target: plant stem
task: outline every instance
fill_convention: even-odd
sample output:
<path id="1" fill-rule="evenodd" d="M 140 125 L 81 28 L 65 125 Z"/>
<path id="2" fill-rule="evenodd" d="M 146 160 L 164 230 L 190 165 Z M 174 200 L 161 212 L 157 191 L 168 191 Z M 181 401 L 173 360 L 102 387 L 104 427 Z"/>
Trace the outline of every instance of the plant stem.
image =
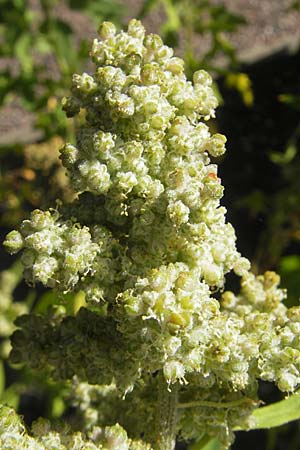
<path id="1" fill-rule="evenodd" d="M 177 411 L 177 407 L 178 385 L 176 384 L 172 386 L 172 390 L 169 388 L 161 372 L 158 376 L 158 397 L 156 413 L 156 423 L 155 444 L 154 446 L 155 450 L 174 450 L 176 441 L 176 429 Z"/>
<path id="2" fill-rule="evenodd" d="M 245 397 L 234 401 L 228 402 L 224 402 L 202 401 L 196 401 L 185 403 L 180 403 L 176 406 L 179 408 L 183 408 L 202 407 L 223 408 L 231 408 L 240 406 L 242 404 L 246 403 L 256 405 L 260 403 L 252 399 L 248 398 Z"/>

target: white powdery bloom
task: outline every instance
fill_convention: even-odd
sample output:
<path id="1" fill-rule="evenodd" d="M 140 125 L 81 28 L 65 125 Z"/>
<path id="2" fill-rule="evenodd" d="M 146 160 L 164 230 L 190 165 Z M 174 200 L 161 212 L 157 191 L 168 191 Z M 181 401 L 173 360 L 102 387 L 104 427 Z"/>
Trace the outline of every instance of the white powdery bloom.
<path id="1" fill-rule="evenodd" d="M 298 371 L 298 375 L 293 374 L 288 371 L 284 369 L 280 371 L 278 383 L 278 387 L 281 391 L 288 392 L 293 392 L 300 382 L 300 375 Z"/>
<path id="2" fill-rule="evenodd" d="M 185 370 L 184 365 L 179 362 L 175 361 L 170 361 L 166 363 L 165 364 L 163 370 L 166 381 L 170 384 L 174 383 L 177 381 L 184 382 L 185 380 L 184 376 L 185 374 Z"/>
<path id="3" fill-rule="evenodd" d="M 114 450 L 118 449 L 123 450 L 129 450 L 129 446 L 130 442 L 127 436 L 126 432 L 119 424 L 116 425 L 112 427 L 107 427 L 105 428 L 103 441 L 104 447 L 108 450 Z"/>
<path id="4" fill-rule="evenodd" d="M 41 282 L 45 285 L 51 285 L 51 279 L 53 276 L 58 267 L 58 263 L 56 259 L 53 257 L 42 256 L 38 256 L 34 263 L 32 268 L 33 274 L 33 279 Z M 52 287 L 56 286 L 55 285 L 55 282 L 54 282 Z"/>
<path id="5" fill-rule="evenodd" d="M 76 92 L 76 90 L 80 91 L 84 94 L 90 94 L 94 92 L 97 88 L 97 84 L 94 80 L 94 78 L 86 73 L 81 74 L 83 75 L 74 74 L 73 77 L 73 88 Z"/>
<path id="6" fill-rule="evenodd" d="M 12 230 L 6 237 L 4 244 L 7 250 L 10 254 L 14 254 L 20 251 L 23 247 L 24 242 L 23 237 L 21 233 L 15 230 Z"/>
<path id="7" fill-rule="evenodd" d="M 118 183 L 120 187 L 120 189 L 126 193 L 129 193 L 138 183 L 138 181 L 136 175 L 132 172 L 123 172 L 117 174 Z"/>
<path id="8" fill-rule="evenodd" d="M 58 241 L 61 242 L 61 239 L 58 233 L 52 232 L 48 230 L 42 230 L 35 233 L 25 238 L 25 243 L 28 248 L 31 248 L 37 252 L 44 253 L 49 255 L 53 253 L 54 247 L 58 245 Z"/>
<path id="9" fill-rule="evenodd" d="M 87 188 L 98 193 L 103 193 L 107 192 L 110 186 L 110 176 L 107 170 L 107 165 L 103 164 L 96 160 L 86 161 L 79 164 L 78 168 L 81 175 L 85 183 Z"/>
<path id="10" fill-rule="evenodd" d="M 170 336 L 169 339 L 166 340 L 164 344 L 165 352 L 166 357 L 173 356 L 174 356 L 179 349 L 182 344 L 182 342 L 180 338 L 175 336 Z"/>
<path id="11" fill-rule="evenodd" d="M 79 157 L 79 151 L 76 147 L 69 143 L 67 143 L 61 148 L 60 153 L 60 158 L 62 161 L 63 165 L 67 168 L 72 168 L 74 164 L 75 164 Z"/>
<path id="12" fill-rule="evenodd" d="M 121 93 L 117 91 L 109 91 L 105 94 L 105 100 L 107 101 L 113 115 L 124 118 L 127 118 L 134 115 L 135 111 L 135 106 L 134 102 L 131 97 L 125 94 Z"/>
<path id="13" fill-rule="evenodd" d="M 95 156 L 105 161 L 109 158 L 111 154 L 111 150 L 115 147 L 115 137 L 112 133 L 100 131 L 97 131 L 93 136 L 93 147 Z"/>
<path id="14" fill-rule="evenodd" d="M 104 67 L 99 67 L 96 71 L 95 78 L 102 89 L 105 93 L 105 89 L 115 89 L 120 91 L 125 84 L 127 79 L 126 75 L 122 69 L 110 66 L 106 66 Z"/>
<path id="15" fill-rule="evenodd" d="M 223 276 L 222 269 L 217 265 L 213 263 L 205 262 L 202 265 L 202 271 L 204 280 L 211 286 L 215 286 L 220 287 L 223 285 Z"/>
<path id="16" fill-rule="evenodd" d="M 177 225 L 180 225 L 188 222 L 190 210 L 182 201 L 178 200 L 178 201 L 169 204 L 167 210 L 167 212 L 172 222 Z"/>

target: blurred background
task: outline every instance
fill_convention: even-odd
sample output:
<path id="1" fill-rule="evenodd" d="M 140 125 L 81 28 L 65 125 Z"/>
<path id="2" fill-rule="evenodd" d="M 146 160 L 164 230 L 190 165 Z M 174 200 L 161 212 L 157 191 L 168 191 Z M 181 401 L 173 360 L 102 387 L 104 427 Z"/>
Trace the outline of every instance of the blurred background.
<path id="1" fill-rule="evenodd" d="M 228 209 L 228 219 L 236 229 L 239 250 L 252 261 L 254 272 L 259 273 L 267 269 L 275 270 L 281 275 L 282 285 L 289 290 L 287 305 L 298 305 L 300 295 L 300 2 L 295 0 L 151 0 L 0 0 L 0 238 L 26 218 L 32 209 L 54 206 L 57 199 L 70 202 L 74 195 L 58 158 L 63 141 L 74 139 L 74 123 L 66 118 L 60 107 L 61 99 L 69 92 L 72 73 L 92 70 L 88 58 L 89 46 L 101 21 L 110 20 L 122 28 L 132 16 L 140 18 L 149 32 L 157 32 L 185 60 L 188 77 L 201 67 L 213 74 L 215 91 L 220 103 L 215 120 L 210 123 L 212 128 L 228 137 L 227 154 L 215 162 L 221 163 L 219 171 L 226 192 L 222 202 Z M 55 300 L 55 295 L 40 287 L 29 288 L 21 281 L 22 273 L 19 261 L 7 256 L 1 247 L 0 272 L 0 401 L 15 406 L 29 424 L 41 415 L 51 418 L 65 417 L 70 412 L 67 386 L 54 384 L 45 377 L 9 364 L 7 358 L 10 350 L 9 337 L 14 328 L 15 317 L 27 311 L 44 312 Z M 250 449 L 255 445 L 257 450 L 300 450 L 300 427 L 298 421 L 268 432 L 238 433 L 233 449 Z M 282 398 L 273 386 L 265 383 L 260 386 L 262 398 L 268 403 Z M 75 311 L 80 298 L 67 299 Z"/>

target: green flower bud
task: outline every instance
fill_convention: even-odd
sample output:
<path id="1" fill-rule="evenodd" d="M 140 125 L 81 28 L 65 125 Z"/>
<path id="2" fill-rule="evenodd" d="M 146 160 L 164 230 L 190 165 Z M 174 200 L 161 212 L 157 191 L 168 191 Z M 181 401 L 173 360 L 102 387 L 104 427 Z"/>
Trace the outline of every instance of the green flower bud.
<path id="1" fill-rule="evenodd" d="M 116 33 L 116 27 L 110 22 L 103 22 L 100 26 L 98 31 L 99 35 L 102 39 L 107 39 L 114 36 Z"/>
<path id="2" fill-rule="evenodd" d="M 5 239 L 3 243 L 6 249 L 10 254 L 14 254 L 18 252 L 23 248 L 24 242 L 22 235 L 17 231 L 14 230 L 9 233 L 8 234 Z"/>

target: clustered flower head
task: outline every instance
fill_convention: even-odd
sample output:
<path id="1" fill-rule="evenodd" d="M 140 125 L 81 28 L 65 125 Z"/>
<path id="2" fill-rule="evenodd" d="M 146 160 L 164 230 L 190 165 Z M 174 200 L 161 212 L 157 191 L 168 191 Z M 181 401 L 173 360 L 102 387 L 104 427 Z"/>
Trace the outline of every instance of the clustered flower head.
<path id="1" fill-rule="evenodd" d="M 106 428 L 94 427 L 89 433 L 73 432 L 66 426 L 61 426 L 56 429 L 51 426 L 50 422 L 44 419 L 39 419 L 33 423 L 31 432 L 28 433 L 22 421 L 12 408 L 4 406 L 0 406 L 0 444 L 2 450 L 50 450 L 48 449 L 62 450 L 151 450 L 150 446 L 139 441 L 129 439 L 125 430 L 118 424 Z"/>
<path id="2" fill-rule="evenodd" d="M 292 392 L 300 383 L 300 307 L 288 309 L 282 304 L 286 292 L 279 288 L 279 277 L 271 271 L 257 278 L 249 271 L 251 263 L 237 251 L 234 228 L 225 219 L 226 209 L 219 204 L 224 192 L 215 165 L 210 159 L 224 154 L 226 137 L 211 133 L 206 121 L 213 116 L 217 103 L 210 76 L 202 70 L 195 73 L 192 81 L 188 81 L 184 73 L 184 64 L 157 35 L 146 35 L 140 21 L 131 20 L 127 32 L 117 32 L 113 24 L 105 22 L 100 29 L 100 40 L 94 40 L 91 55 L 96 67 L 93 74 L 73 75 L 72 96 L 64 100 L 63 107 L 69 117 L 80 115 L 76 143 L 67 143 L 61 150 L 61 158 L 78 197 L 73 203 L 51 211 L 34 211 L 29 219 L 7 236 L 5 245 L 12 254 L 21 250 L 25 278 L 31 284 L 39 282 L 58 291 L 85 292 L 87 310 L 82 310 L 76 317 L 19 319 L 20 330 L 14 335 L 13 360 L 51 368 L 56 377 L 65 379 L 77 375 L 85 382 L 100 384 L 114 383 L 123 395 L 135 389 L 140 381 L 161 370 L 170 389 L 180 383 L 183 397 L 188 400 L 190 396 L 228 402 L 246 397 L 257 400 L 257 378 L 275 382 L 282 391 Z M 252 406 L 249 402 L 241 414 L 241 406 L 216 411 L 210 407 L 189 409 L 181 414 L 178 427 L 183 436 L 190 438 L 205 432 L 214 435 L 218 426 L 218 437 L 226 447 L 232 440 L 231 429 L 246 417 Z M 232 271 L 241 278 L 241 293 L 224 292 L 226 274 Z M 37 345 L 26 346 L 36 338 Z M 220 301 L 217 295 L 223 293 Z"/>

